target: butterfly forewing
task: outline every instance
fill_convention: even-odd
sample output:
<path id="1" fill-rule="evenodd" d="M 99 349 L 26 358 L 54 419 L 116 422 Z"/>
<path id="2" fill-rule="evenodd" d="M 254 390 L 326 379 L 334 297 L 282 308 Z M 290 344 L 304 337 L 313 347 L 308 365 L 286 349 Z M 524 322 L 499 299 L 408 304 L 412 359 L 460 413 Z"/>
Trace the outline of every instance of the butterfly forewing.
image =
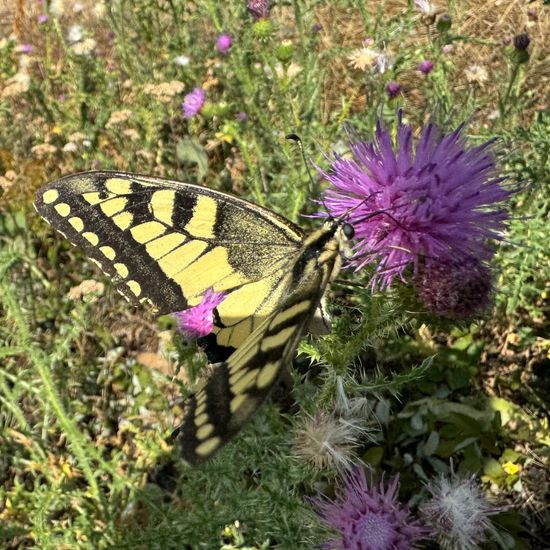
<path id="1" fill-rule="evenodd" d="M 207 289 L 231 292 L 218 311 L 217 341 L 220 345 L 236 348 L 259 324 L 261 319 L 269 314 L 287 291 L 284 287 L 289 261 L 297 255 L 304 237 L 301 229 L 272 212 L 232 196 L 195 185 L 133 174 L 105 172 L 89 172 L 66 177 L 41 189 L 36 196 L 36 208 L 41 215 L 72 242 L 85 248 L 90 258 L 98 263 L 104 272 L 116 280 L 122 293 L 133 302 L 149 302 L 159 314 L 180 311 L 198 303 Z"/>

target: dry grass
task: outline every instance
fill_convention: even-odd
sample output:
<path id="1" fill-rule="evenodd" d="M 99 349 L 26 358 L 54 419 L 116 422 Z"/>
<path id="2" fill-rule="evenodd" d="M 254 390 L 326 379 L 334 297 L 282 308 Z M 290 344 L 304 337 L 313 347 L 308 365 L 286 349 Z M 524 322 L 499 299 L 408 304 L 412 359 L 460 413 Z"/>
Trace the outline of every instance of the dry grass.
<path id="1" fill-rule="evenodd" d="M 522 114 L 521 125 L 528 125 L 537 111 L 548 107 L 550 95 L 550 9 L 543 7 L 540 2 L 528 3 L 523 0 L 456 0 L 453 15 L 453 34 L 464 35 L 474 39 L 475 43 L 456 42 L 455 50 L 449 58 L 455 66 L 450 76 L 456 91 L 466 93 L 469 86 L 464 71 L 472 65 L 479 65 L 488 72 L 489 78 L 482 89 L 476 91 L 480 104 L 477 121 L 484 122 L 496 108 L 503 77 L 507 72 L 507 59 L 504 43 L 520 32 L 527 32 L 531 39 L 529 63 L 525 65 L 520 78 L 524 92 L 533 92 L 532 105 Z M 324 63 L 323 104 L 321 118 L 326 121 L 335 109 L 341 109 L 343 96 L 350 100 L 353 111 L 360 112 L 372 103 L 373 98 L 368 97 L 365 82 L 367 75 L 350 67 L 347 57 L 351 50 L 360 46 L 366 37 L 361 12 L 354 8 L 342 8 L 337 2 L 322 6 L 317 12 L 315 19 L 322 27 L 319 37 L 319 52 L 329 54 L 330 63 Z M 20 43 L 31 41 L 36 33 L 38 7 L 33 3 L 20 0 L 0 0 L 0 37 L 13 33 Z M 424 103 L 418 72 L 413 67 L 401 75 L 400 80 L 410 111 L 420 112 Z M 381 2 L 368 2 L 367 9 L 374 22 L 377 9 L 383 14 L 383 20 L 387 21 L 406 12 L 409 2 L 405 0 L 386 0 L 381 7 Z M 418 31 L 400 39 L 394 39 L 393 47 L 417 49 L 428 43 L 428 35 L 424 27 L 417 26 Z M 93 9 L 96 3 L 85 0 L 78 3 L 80 22 L 86 24 L 87 12 L 94 20 Z M 73 14 L 75 2 L 67 1 L 63 3 L 65 14 Z M 436 2 L 440 14 L 446 11 L 446 2 Z M 415 9 L 415 16 L 420 20 L 422 15 Z M 275 9 L 271 14 L 276 17 L 280 10 Z"/>
<path id="2" fill-rule="evenodd" d="M 537 111 L 548 107 L 550 95 L 550 10 L 542 7 L 540 3 L 528 4 L 523 0 L 491 0 L 482 3 L 477 0 L 459 0 L 456 4 L 453 16 L 453 34 L 469 36 L 475 43 L 456 42 L 455 51 L 447 58 L 455 65 L 451 75 L 453 86 L 459 93 L 469 87 L 464 70 L 473 65 L 479 65 L 487 70 L 489 78 L 483 87 L 476 92 L 481 104 L 476 120 L 485 121 L 497 107 L 498 93 L 503 87 L 502 76 L 508 74 L 508 62 L 505 43 L 519 33 L 527 32 L 531 40 L 529 63 L 525 65 L 521 78 L 522 90 L 526 92 L 533 91 L 532 104 L 522 114 L 520 125 L 528 125 Z M 360 46 L 366 37 L 362 18 L 358 9 L 343 9 L 336 5 L 327 5 L 318 10 L 316 18 L 323 28 L 320 34 L 320 47 L 322 51 L 338 52 L 325 73 L 323 116 L 327 116 L 332 110 L 340 108 L 342 96 L 354 99 L 353 108 L 356 112 L 365 109 L 369 104 L 364 85 L 366 75 L 350 68 L 347 56 L 351 50 Z M 420 77 L 413 67 L 402 74 L 400 80 L 410 110 L 420 110 L 424 102 L 420 88 Z M 428 43 L 428 33 L 420 26 L 420 31 L 404 37 L 404 42 L 397 39 L 393 42 L 401 48 L 417 49 Z M 407 2 L 403 0 L 389 0 L 384 3 L 384 21 L 398 16 L 407 10 Z M 374 18 L 377 3 L 370 2 L 369 9 Z M 441 2 L 439 13 L 446 13 Z"/>

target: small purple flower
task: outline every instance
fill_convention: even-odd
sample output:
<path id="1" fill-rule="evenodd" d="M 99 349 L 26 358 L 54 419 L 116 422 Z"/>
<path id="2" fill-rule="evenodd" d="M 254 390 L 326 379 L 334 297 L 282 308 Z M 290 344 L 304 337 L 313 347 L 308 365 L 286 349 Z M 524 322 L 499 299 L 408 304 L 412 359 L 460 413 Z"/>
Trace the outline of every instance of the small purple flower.
<path id="1" fill-rule="evenodd" d="M 241 123 L 243 123 L 247 121 L 248 120 L 248 116 L 246 112 L 242 111 L 236 114 L 236 120 Z"/>
<path id="2" fill-rule="evenodd" d="M 247 0 L 247 9 L 254 19 L 256 21 L 267 18 L 269 15 L 270 6 L 269 5 L 269 0 Z"/>
<path id="3" fill-rule="evenodd" d="M 401 90 L 401 85 L 397 82 L 395 81 L 391 81 L 387 83 L 386 87 L 386 91 L 389 97 L 390 98 L 394 98 L 400 94 Z"/>
<path id="4" fill-rule="evenodd" d="M 33 46 L 31 44 L 27 43 L 19 45 L 16 52 L 24 54 L 28 54 L 33 50 Z"/>
<path id="5" fill-rule="evenodd" d="M 425 538 L 427 531 L 419 521 L 413 519 L 407 506 L 400 503 L 397 499 L 399 484 L 398 475 L 392 479 L 385 490 L 382 481 L 378 487 L 368 485 L 363 468 L 356 468 L 346 477 L 342 490 L 333 502 L 322 496 L 313 500 L 323 521 L 339 532 L 338 537 L 327 542 L 325 548 L 343 550 L 410 550 L 416 541 Z"/>
<path id="6" fill-rule="evenodd" d="M 418 70 L 424 74 L 426 75 L 430 73 L 433 70 L 434 66 L 433 62 L 429 60 L 423 60 L 419 63 L 418 68 Z"/>
<path id="7" fill-rule="evenodd" d="M 39 16 L 38 14 L 37 20 L 38 24 L 43 24 L 47 22 L 49 18 L 48 17 L 46 14 L 40 14 Z"/>
<path id="8" fill-rule="evenodd" d="M 320 32 L 323 28 L 321 24 L 319 23 L 314 23 L 311 28 L 312 33 L 316 34 Z"/>
<path id="9" fill-rule="evenodd" d="M 223 54 L 227 54 L 229 51 L 231 47 L 232 43 L 232 38 L 231 34 L 225 33 L 219 36 L 217 40 L 217 48 L 219 52 Z"/>
<path id="10" fill-rule="evenodd" d="M 184 100 L 182 104 L 183 116 L 185 119 L 189 119 L 193 117 L 199 113 L 205 103 L 205 99 L 206 95 L 204 90 L 200 87 L 196 87 L 193 91 L 189 93 L 184 96 Z"/>
<path id="11" fill-rule="evenodd" d="M 179 330 L 189 339 L 193 339 L 202 337 L 212 332 L 214 320 L 213 311 L 225 298 L 225 293 L 221 292 L 216 292 L 210 289 L 205 292 L 200 304 L 183 311 L 177 312 L 173 314 L 177 321 Z"/>
<path id="12" fill-rule="evenodd" d="M 501 239 L 508 216 L 503 204 L 514 191 L 504 189 L 500 184 L 506 178 L 496 177 L 495 161 L 491 152 L 492 140 L 476 147 L 469 147 L 462 134 L 465 125 L 460 126 L 452 133 L 445 135 L 432 124 L 426 126 L 414 148 L 412 127 L 402 123 L 402 113 L 399 111 L 395 145 L 392 141 L 392 132 L 377 124 L 374 142 L 361 141 L 352 134 L 350 146 L 354 158 L 348 159 L 335 155 L 330 171 L 320 173 L 332 184 L 324 193 L 324 203 L 330 215 L 335 218 L 343 217 L 354 226 L 356 243 L 349 264 L 358 270 L 371 263 L 378 263 L 371 281 L 373 289 L 389 287 L 396 276 L 403 280 L 407 268 L 412 265 L 415 275 L 426 261 L 459 262 L 467 258 L 476 258 L 481 262 L 488 262 L 495 252 L 487 243 L 488 239 Z"/>

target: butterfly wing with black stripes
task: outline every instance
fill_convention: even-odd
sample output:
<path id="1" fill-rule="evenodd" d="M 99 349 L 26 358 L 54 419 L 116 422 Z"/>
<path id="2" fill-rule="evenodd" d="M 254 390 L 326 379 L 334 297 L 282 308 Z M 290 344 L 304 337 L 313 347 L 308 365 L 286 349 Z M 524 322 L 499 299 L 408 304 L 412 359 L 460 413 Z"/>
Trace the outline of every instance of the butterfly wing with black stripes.
<path id="1" fill-rule="evenodd" d="M 82 246 L 103 271 L 117 282 L 119 290 L 131 301 L 151 304 L 159 314 L 181 311 L 200 302 L 207 289 L 228 292 L 226 298 L 216 311 L 216 345 L 232 350 L 236 349 L 288 293 L 285 275 L 302 247 L 304 234 L 298 226 L 273 212 L 233 196 L 195 185 L 158 178 L 118 172 L 86 172 L 65 177 L 44 187 L 37 193 L 35 205 L 41 215 L 74 244 Z"/>
<path id="2" fill-rule="evenodd" d="M 270 211 L 238 198 L 195 185 L 146 176 L 116 172 L 87 172 L 65 177 L 38 190 L 35 206 L 41 215 L 72 242 L 85 248 L 90 258 L 118 283 L 122 293 L 132 301 L 149 303 L 160 313 L 180 311 L 199 303 L 208 289 L 228 293 L 215 311 L 215 342 L 207 344 L 210 351 L 225 350 L 223 362 L 212 370 L 186 405 L 183 425 L 175 432 L 185 458 L 191 463 L 200 463 L 222 447 L 244 424 L 266 398 L 283 368 L 290 360 L 302 335 L 318 312 L 325 320 L 322 301 L 327 285 L 340 267 L 340 256 L 349 236 L 340 222 L 330 221 L 317 231 L 307 236 L 293 223 Z"/>
<path id="3" fill-rule="evenodd" d="M 336 223 L 327 223 L 323 228 L 307 237 L 301 251 L 288 274 L 292 291 L 226 361 L 214 367 L 209 376 L 202 380 L 198 389 L 186 402 L 184 420 L 181 426 L 175 430 L 173 437 L 179 443 L 184 459 L 194 465 L 199 464 L 216 452 L 236 434 L 258 409 L 268 395 L 283 369 L 292 359 L 304 331 L 314 314 L 330 280 L 339 272 L 342 251 L 346 246 L 347 238 Z"/>

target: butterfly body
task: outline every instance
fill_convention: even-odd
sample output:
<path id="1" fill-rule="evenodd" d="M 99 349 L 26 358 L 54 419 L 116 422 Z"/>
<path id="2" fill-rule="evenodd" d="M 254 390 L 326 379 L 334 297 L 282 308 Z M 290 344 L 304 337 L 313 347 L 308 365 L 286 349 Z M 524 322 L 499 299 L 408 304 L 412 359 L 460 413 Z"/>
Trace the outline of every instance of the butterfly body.
<path id="1" fill-rule="evenodd" d="M 226 293 L 224 300 L 216 309 L 214 335 L 209 345 L 211 352 L 224 351 L 220 356 L 226 358 L 207 375 L 186 403 L 183 424 L 173 433 L 187 461 L 195 465 L 208 458 L 228 441 L 255 412 L 268 395 L 284 366 L 290 362 L 302 335 L 317 318 L 325 316 L 322 300 L 327 286 L 340 270 L 342 253 L 346 253 L 350 225 L 330 219 L 319 229 L 307 235 L 296 225 L 273 212 L 233 196 L 195 185 L 157 178 L 119 172 L 86 172 L 65 177 L 42 188 L 37 194 L 35 205 L 39 213 L 74 244 L 82 246 L 105 273 L 113 278 L 124 295 L 133 302 L 150 304 L 159 313 L 177 312 L 198 304 L 208 289 Z"/>

